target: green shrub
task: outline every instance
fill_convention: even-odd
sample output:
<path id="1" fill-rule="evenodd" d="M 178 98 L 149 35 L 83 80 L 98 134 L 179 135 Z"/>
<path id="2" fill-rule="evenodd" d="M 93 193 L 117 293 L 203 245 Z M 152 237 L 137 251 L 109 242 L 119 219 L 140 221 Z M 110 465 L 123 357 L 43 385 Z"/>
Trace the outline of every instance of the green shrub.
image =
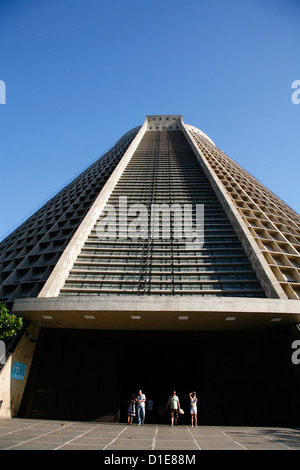
<path id="1" fill-rule="evenodd" d="M 17 335 L 18 331 L 22 328 L 23 324 L 23 320 L 15 315 L 10 313 L 4 304 L 0 302 L 0 339 L 8 343 L 13 337 Z"/>

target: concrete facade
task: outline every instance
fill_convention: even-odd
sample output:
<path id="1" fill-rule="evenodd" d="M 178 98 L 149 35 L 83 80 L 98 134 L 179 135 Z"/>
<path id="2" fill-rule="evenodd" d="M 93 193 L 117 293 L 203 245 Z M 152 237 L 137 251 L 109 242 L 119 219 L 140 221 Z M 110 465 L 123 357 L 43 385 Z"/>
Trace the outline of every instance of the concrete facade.
<path id="1" fill-rule="evenodd" d="M 172 298 L 167 297 L 158 299 L 149 297 L 143 298 L 136 296 L 113 297 L 107 298 L 103 297 L 86 299 L 81 297 L 67 297 L 27 299 L 21 299 L 15 302 L 15 312 L 22 315 L 42 327 L 58 327 L 121 330 L 180 330 L 204 330 L 249 329 L 257 327 L 264 329 L 272 328 L 275 324 L 286 325 L 292 325 L 300 323 L 300 303 L 294 300 L 260 299 L 247 299 L 246 304 L 243 298 L 229 298 L 200 300 L 196 298 Z"/>
<path id="2" fill-rule="evenodd" d="M 251 342 L 257 331 L 272 335 L 274 330 L 291 331 L 291 340 L 297 338 L 295 327 L 300 321 L 300 217 L 221 151 L 205 133 L 195 127 L 185 124 L 181 115 L 146 116 L 144 124 L 122 137 L 114 148 L 85 172 L 0 245 L 1 281 L 1 299 L 11 305 L 13 311 L 29 322 L 29 329 L 1 371 L 0 416 L 18 416 L 19 410 L 25 410 L 27 418 L 38 401 L 27 396 L 42 392 L 33 385 L 41 379 L 41 361 L 44 337 L 38 333 L 47 329 L 56 338 L 55 330 L 63 330 L 68 338 L 68 330 L 78 331 L 78 338 L 85 338 L 89 331 L 109 332 L 113 341 L 128 331 L 138 343 L 138 332 L 149 332 L 155 345 L 156 333 L 172 334 L 241 332 Z M 99 241 L 94 230 L 107 203 L 112 203 L 128 190 L 132 203 L 143 201 L 149 205 L 157 201 L 167 203 L 189 201 L 195 204 L 201 201 L 206 208 L 207 246 L 187 255 L 178 241 L 173 239 L 156 243 L 131 241 Z M 45 395 L 58 402 L 60 392 L 54 367 L 51 371 L 56 389 L 56 396 L 45 378 Z M 11 379 L 14 361 L 26 366 L 26 376 L 21 380 Z M 123 354 L 120 348 L 113 353 L 108 342 L 107 346 L 115 360 L 109 366 L 118 368 Z M 118 375 L 110 377 L 117 388 L 123 372 L 118 369 Z M 288 383 L 297 383 L 298 371 L 291 371 Z M 119 411 L 107 410 L 102 415 L 119 417 Z M 100 388 L 99 395 L 105 400 L 105 391 Z M 58 346 L 64 352 L 63 338 Z M 197 350 L 203 361 L 206 354 Z M 204 337 L 204 344 L 210 344 L 208 339 Z M 285 339 L 281 346 L 283 352 L 285 347 Z M 33 371 L 29 375 L 33 358 Z"/>

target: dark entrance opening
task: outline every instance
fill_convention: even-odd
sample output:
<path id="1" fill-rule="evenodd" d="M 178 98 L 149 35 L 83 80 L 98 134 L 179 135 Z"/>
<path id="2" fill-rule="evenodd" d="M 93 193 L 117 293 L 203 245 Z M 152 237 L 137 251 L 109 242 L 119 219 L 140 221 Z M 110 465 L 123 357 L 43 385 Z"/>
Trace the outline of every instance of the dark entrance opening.
<path id="1" fill-rule="evenodd" d="M 189 393 L 196 390 L 198 399 L 198 424 L 259 425 L 288 425 L 299 423 L 300 411 L 297 398 L 299 390 L 294 367 L 291 361 L 291 338 L 289 328 L 279 328 L 267 331 L 195 332 L 148 332 L 134 333 L 123 346 L 123 359 L 120 420 L 127 422 L 127 401 L 132 393 L 136 394 L 141 387 L 146 396 L 154 401 L 154 422 L 161 422 L 162 418 L 158 415 L 159 405 L 165 406 L 172 391 L 176 391 L 185 414 L 180 416 L 179 423 L 190 424 L 189 401 Z M 163 422 L 170 423 L 168 410 Z"/>
<path id="2" fill-rule="evenodd" d="M 281 327 L 266 331 L 163 332 L 153 331 L 113 331 L 42 329 L 19 413 L 20 417 L 51 419 L 118 421 L 127 422 L 127 402 L 131 394 L 142 389 L 148 399 L 152 398 L 154 402 L 154 423 L 163 421 L 158 412 L 160 400 L 164 408 L 173 389 L 176 391 L 185 414 L 180 417 L 179 424 L 190 424 L 188 393 L 196 390 L 198 398 L 198 424 L 255 425 L 299 425 L 299 388 L 291 358 L 292 337 L 290 328 Z M 163 422 L 169 424 L 169 412 Z"/>
<path id="3" fill-rule="evenodd" d="M 172 341 L 164 339 L 161 335 L 157 334 L 155 341 L 151 341 L 150 338 L 137 340 L 131 345 L 124 348 L 124 365 L 122 374 L 121 413 L 120 419 L 125 422 L 127 419 L 127 401 L 133 392 L 136 396 L 140 388 L 145 393 L 147 400 L 153 400 L 154 404 L 153 416 L 146 412 L 146 422 L 163 423 L 169 423 L 169 411 L 165 414 L 163 411 L 174 389 L 179 397 L 181 406 L 185 414 L 180 416 L 180 422 L 185 423 L 189 417 L 188 409 L 189 405 L 188 394 L 195 390 L 199 390 L 201 379 L 200 375 L 197 371 L 198 345 L 190 343 L 183 339 L 179 342 L 176 338 Z"/>

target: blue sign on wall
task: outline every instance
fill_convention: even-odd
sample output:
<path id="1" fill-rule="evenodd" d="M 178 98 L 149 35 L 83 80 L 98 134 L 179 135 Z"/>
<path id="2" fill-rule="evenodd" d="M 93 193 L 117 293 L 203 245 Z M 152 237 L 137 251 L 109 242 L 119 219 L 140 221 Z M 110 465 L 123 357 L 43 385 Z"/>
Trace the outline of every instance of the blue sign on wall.
<path id="1" fill-rule="evenodd" d="M 17 362 L 14 362 L 13 369 L 12 368 L 11 378 L 13 378 L 19 380 L 24 380 L 25 375 L 27 367 L 28 366 Z"/>

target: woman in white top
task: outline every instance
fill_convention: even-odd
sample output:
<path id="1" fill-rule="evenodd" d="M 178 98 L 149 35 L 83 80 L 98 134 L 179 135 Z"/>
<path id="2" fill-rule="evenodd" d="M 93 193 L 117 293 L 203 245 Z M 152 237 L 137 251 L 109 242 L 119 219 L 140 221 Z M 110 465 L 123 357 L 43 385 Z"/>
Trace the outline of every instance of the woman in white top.
<path id="1" fill-rule="evenodd" d="M 197 404 L 198 400 L 196 396 L 196 392 L 192 392 L 189 394 L 190 402 L 190 406 L 191 424 L 192 426 L 195 425 L 195 427 L 199 427 L 197 425 Z"/>

